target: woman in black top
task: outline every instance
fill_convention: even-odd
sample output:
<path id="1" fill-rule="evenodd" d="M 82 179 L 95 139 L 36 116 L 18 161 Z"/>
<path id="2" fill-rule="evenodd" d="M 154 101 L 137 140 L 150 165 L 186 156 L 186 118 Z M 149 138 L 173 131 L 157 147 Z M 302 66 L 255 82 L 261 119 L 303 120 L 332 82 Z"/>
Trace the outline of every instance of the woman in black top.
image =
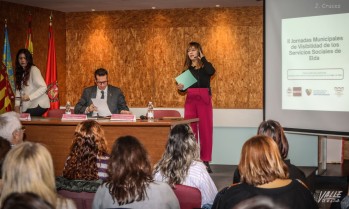
<path id="1" fill-rule="evenodd" d="M 283 129 L 279 122 L 272 120 L 267 120 L 269 121 L 264 121 L 259 125 L 258 129 L 257 134 L 262 135 L 268 136 L 274 139 L 278 146 L 281 156 L 283 159 L 288 168 L 289 176 L 292 179 L 298 179 L 307 184 L 305 174 L 298 168 L 295 165 L 291 164 L 290 160 L 286 159 L 288 155 L 289 146 L 288 141 L 285 134 Z M 238 167 L 234 172 L 234 176 L 233 183 L 237 183 L 240 182 L 240 175 Z"/>
<path id="2" fill-rule="evenodd" d="M 224 194 L 221 194 L 219 201 L 217 197 L 212 208 L 219 209 L 230 209 L 242 201 L 258 196 L 265 196 L 271 198 L 275 203 L 286 207 L 290 209 L 317 209 L 319 208 L 314 198 L 303 182 L 293 179 L 289 179 L 288 169 L 281 157 L 278 146 L 273 139 L 267 136 L 259 135 L 249 139 L 243 146 L 239 165 L 239 169 L 241 176 L 241 182 L 232 186 L 226 190 Z"/>
<path id="3" fill-rule="evenodd" d="M 195 118 L 199 118 L 198 127 L 196 123 L 193 123 L 191 126 L 194 133 L 197 139 L 200 138 L 200 157 L 207 167 L 208 172 L 212 172 L 209 166 L 209 163 L 212 159 L 212 153 L 213 121 L 213 114 L 211 96 L 211 92 L 210 81 L 211 77 L 215 72 L 215 70 L 211 63 L 207 61 L 203 53 L 202 47 L 199 43 L 195 42 L 190 42 L 186 50 L 186 57 L 184 66 L 185 70 L 189 70 L 194 77 L 196 78 L 197 82 L 187 88 L 189 89 L 183 89 L 184 85 L 182 83 L 178 83 L 177 90 L 183 91 L 185 90 L 187 93 L 184 110 L 184 118 L 188 119 Z"/>

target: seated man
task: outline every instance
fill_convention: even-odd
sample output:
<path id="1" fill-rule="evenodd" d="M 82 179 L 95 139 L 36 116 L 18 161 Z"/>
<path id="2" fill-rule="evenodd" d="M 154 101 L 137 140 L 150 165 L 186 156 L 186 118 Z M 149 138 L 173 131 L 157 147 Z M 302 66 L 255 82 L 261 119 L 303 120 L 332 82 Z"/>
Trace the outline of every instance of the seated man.
<path id="1" fill-rule="evenodd" d="M 90 116 L 96 116 L 92 114 L 98 112 L 98 108 L 93 104 L 91 99 L 98 98 L 103 99 L 101 100 L 106 100 L 108 107 L 111 114 L 131 114 L 125 100 L 125 98 L 120 88 L 110 85 L 108 85 L 108 71 L 102 68 L 100 68 L 95 71 L 95 80 L 96 86 L 92 86 L 84 89 L 82 96 L 76 105 L 75 104 L 74 113 L 79 114 L 86 114 Z M 103 112 L 109 111 L 107 110 L 103 110 Z"/>
<path id="2" fill-rule="evenodd" d="M 19 114 L 15 112 L 7 112 L 5 113 L 0 115 L 0 137 L 4 138 L 10 142 L 12 146 L 23 142 L 24 131 L 25 129 L 23 128 L 19 118 Z"/>

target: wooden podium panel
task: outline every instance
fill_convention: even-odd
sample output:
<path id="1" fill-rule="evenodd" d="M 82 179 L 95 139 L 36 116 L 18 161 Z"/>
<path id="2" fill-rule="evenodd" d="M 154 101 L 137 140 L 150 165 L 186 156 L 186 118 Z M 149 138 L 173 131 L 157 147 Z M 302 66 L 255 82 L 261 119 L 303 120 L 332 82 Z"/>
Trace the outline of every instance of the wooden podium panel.
<path id="1" fill-rule="evenodd" d="M 134 136 L 140 140 L 147 150 L 150 156 L 151 163 L 154 164 L 160 159 L 164 151 L 167 140 L 171 127 L 178 124 L 187 124 L 198 121 L 198 119 L 183 120 L 185 119 L 177 120 L 156 120 L 153 122 L 142 121 L 138 120 L 135 122 L 116 122 L 104 119 L 98 119 L 97 121 L 101 124 L 106 136 L 108 152 L 110 152 L 113 144 L 116 139 L 121 136 L 130 135 Z M 56 176 L 62 175 L 63 168 L 74 136 L 74 132 L 77 124 L 82 121 L 61 121 L 61 119 L 51 118 L 32 118 L 32 121 L 22 121 L 23 126 L 26 128 L 26 140 L 29 141 L 42 143 L 48 148 L 52 155 Z"/>

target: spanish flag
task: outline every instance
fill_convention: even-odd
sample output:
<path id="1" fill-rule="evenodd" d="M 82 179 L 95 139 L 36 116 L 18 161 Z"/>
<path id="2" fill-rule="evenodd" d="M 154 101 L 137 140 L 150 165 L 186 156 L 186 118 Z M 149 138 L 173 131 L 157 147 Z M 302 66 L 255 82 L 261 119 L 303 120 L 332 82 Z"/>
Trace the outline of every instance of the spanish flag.
<path id="1" fill-rule="evenodd" d="M 0 63 L 0 114 L 13 110 L 11 105 L 13 99 L 14 101 L 14 95 L 9 82 L 7 74 L 6 67 L 3 63 Z"/>
<path id="2" fill-rule="evenodd" d="M 32 34 L 32 30 L 31 26 L 32 20 L 32 16 L 33 15 L 29 14 L 28 19 L 28 24 L 27 37 L 25 45 L 25 48 L 29 50 L 33 56 L 33 49 Z"/>

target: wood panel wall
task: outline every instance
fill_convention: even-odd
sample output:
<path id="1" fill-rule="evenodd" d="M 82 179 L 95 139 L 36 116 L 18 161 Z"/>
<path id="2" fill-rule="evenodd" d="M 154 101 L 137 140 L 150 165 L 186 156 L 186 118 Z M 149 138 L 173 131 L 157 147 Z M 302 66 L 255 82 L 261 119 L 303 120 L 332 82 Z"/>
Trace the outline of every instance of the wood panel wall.
<path id="1" fill-rule="evenodd" d="M 191 41 L 201 42 L 206 58 L 216 67 L 216 73 L 211 82 L 213 98 L 213 104 L 215 108 L 258 109 L 262 108 L 263 90 L 263 7 L 242 7 L 240 8 L 218 8 L 126 11 L 98 12 L 68 13 L 53 11 L 54 21 L 53 25 L 56 45 L 59 90 L 61 105 L 69 101 L 73 104 L 77 102 L 84 88 L 94 84 L 93 72 L 100 67 L 106 68 L 109 72 L 109 83 L 119 87 L 124 91 L 129 107 L 145 107 L 148 101 L 153 101 L 155 107 L 183 107 L 185 96 L 177 92 L 174 78 L 182 72 L 187 44 Z M 48 42 L 48 26 L 50 10 L 9 3 L 0 0 L 0 20 L 8 19 L 8 25 L 13 63 L 18 49 L 23 47 L 26 39 L 27 18 L 29 11 L 33 16 L 33 23 L 34 61 L 45 77 Z M 4 24 L 0 24 L 0 28 L 3 32 Z M 3 40 L 3 33 L 0 33 L 0 40 Z"/>
<path id="2" fill-rule="evenodd" d="M 93 72 L 100 67 L 106 68 L 109 72 L 109 78 L 110 84 L 118 86 L 124 91 L 129 107 L 145 107 L 148 101 L 153 101 L 155 107 L 183 107 L 185 97 L 177 92 L 174 78 L 182 72 L 187 44 L 191 41 L 201 42 L 206 57 L 216 67 L 216 74 L 212 80 L 213 103 L 215 108 L 262 108 L 263 90 L 263 72 L 262 68 L 263 58 L 262 52 L 263 44 L 263 9 L 259 7 L 244 7 L 242 8 L 223 8 L 189 9 L 125 11 L 72 13 L 67 13 L 66 18 L 67 54 L 67 99 L 73 103 L 77 102 L 84 87 L 93 85 Z"/>
<path id="3" fill-rule="evenodd" d="M 0 1 L 0 52 L 2 57 L 4 41 L 4 20 L 7 19 L 8 31 L 13 66 L 15 66 L 15 60 L 17 51 L 25 46 L 27 30 L 28 28 L 28 16 L 30 12 L 32 15 L 32 28 L 34 52 L 33 55 L 34 63 L 40 70 L 45 79 L 48 48 L 48 41 L 49 17 L 52 11 L 53 19 L 53 25 L 56 48 L 57 67 L 60 98 L 65 97 L 66 67 L 66 56 L 65 13 L 57 11 L 53 11 L 45 9 Z"/>

